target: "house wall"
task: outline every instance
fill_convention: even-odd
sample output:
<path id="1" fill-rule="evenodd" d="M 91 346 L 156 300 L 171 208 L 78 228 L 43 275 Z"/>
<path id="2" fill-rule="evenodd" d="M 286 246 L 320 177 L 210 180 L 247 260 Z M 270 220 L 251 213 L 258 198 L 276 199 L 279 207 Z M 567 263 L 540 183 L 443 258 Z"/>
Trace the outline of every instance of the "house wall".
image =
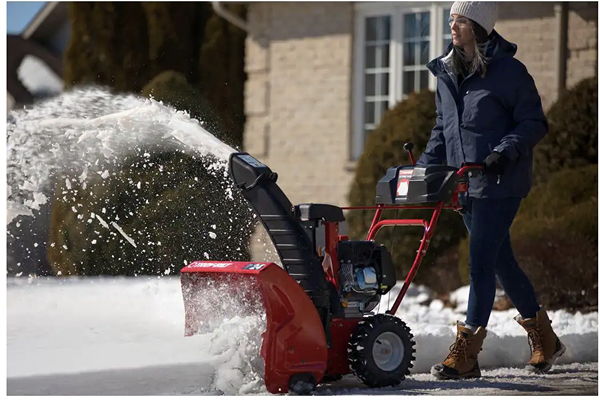
<path id="1" fill-rule="evenodd" d="M 308 202 L 320 202 L 344 205 L 352 176 L 346 169 L 350 145 L 352 57 L 353 4 L 345 2 L 289 3 L 254 3 L 249 7 L 248 22 L 251 30 L 246 43 L 246 71 L 245 110 L 247 119 L 245 127 L 244 149 L 262 161 L 279 174 L 278 183 L 293 204 Z M 266 259 L 274 253 L 263 246 L 267 240 L 260 226 L 252 248 L 254 259 Z"/>
<path id="2" fill-rule="evenodd" d="M 568 29 L 568 35 L 567 46 L 568 44 L 566 83 L 568 88 L 573 86 L 583 79 L 597 74 L 598 58 L 598 2 L 569 2 Z"/>
<path id="3" fill-rule="evenodd" d="M 518 48 L 516 57 L 524 63 L 533 77 L 539 90 L 543 105 L 547 110 L 558 97 L 557 85 L 558 63 L 556 56 L 560 20 L 556 13 L 556 2 L 503 2 L 500 9 L 499 20 L 496 26 L 497 31 L 508 40 L 517 44 Z M 567 26 L 566 77 L 566 87 L 570 88 L 582 79 L 592 76 L 596 73 L 598 56 L 597 38 L 598 34 L 598 2 L 570 2 L 565 4 L 568 9 Z"/>
<path id="4" fill-rule="evenodd" d="M 66 51 L 70 37 L 71 32 L 70 21 L 66 20 L 58 26 L 54 32 L 47 38 L 46 43 L 49 49 L 56 53 L 56 54 L 61 55 Z"/>

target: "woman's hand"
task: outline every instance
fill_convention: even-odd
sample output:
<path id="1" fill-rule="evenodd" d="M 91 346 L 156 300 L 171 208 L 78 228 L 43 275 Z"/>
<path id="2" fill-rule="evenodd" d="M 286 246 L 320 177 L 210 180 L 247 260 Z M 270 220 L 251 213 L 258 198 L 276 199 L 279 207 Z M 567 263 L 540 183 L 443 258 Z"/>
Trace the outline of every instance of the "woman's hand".
<path id="1" fill-rule="evenodd" d="M 485 168 L 485 172 L 496 175 L 501 175 L 504 171 L 509 160 L 509 159 L 498 152 L 494 151 L 484 160 Z"/>

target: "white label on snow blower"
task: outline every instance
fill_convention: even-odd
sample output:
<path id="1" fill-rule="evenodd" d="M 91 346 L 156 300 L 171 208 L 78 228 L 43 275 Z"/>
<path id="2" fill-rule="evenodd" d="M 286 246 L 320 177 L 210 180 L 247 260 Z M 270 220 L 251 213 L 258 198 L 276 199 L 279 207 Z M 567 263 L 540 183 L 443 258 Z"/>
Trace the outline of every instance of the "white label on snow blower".
<path id="1" fill-rule="evenodd" d="M 408 182 L 409 182 L 414 170 L 410 169 L 401 169 L 398 173 L 398 185 L 396 188 L 396 196 L 405 196 L 408 192 Z"/>
<path id="2" fill-rule="evenodd" d="M 408 169 L 410 170 L 400 170 L 398 176 L 398 182 L 396 196 L 406 196 L 408 192 L 409 182 L 410 178 L 413 173 L 413 169 Z"/>
<path id="3" fill-rule="evenodd" d="M 408 191 L 408 179 L 402 179 L 400 180 L 399 181 L 397 191 L 397 196 L 406 196 Z"/>
<path id="4" fill-rule="evenodd" d="M 230 263 L 213 263 L 199 262 L 195 262 L 190 265 L 190 267 L 209 268 L 225 268 L 230 266 L 234 264 Z"/>

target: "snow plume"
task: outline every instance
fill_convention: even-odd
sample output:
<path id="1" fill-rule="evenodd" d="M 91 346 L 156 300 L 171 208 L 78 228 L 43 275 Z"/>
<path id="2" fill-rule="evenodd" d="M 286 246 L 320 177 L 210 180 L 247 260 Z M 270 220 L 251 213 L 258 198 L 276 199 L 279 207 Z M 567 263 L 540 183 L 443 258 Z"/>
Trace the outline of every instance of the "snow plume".
<path id="1" fill-rule="evenodd" d="M 202 122 L 190 118 L 188 114 L 166 106 L 159 102 L 131 95 L 113 95 L 99 88 L 92 87 L 74 90 L 40 103 L 31 108 L 11 111 L 8 120 L 7 163 L 8 192 L 7 196 L 8 208 L 7 224 L 20 215 L 30 215 L 48 200 L 56 180 L 63 182 L 66 174 L 86 179 L 89 170 L 98 172 L 104 179 L 107 173 L 104 166 L 113 164 L 126 155 L 141 151 L 145 148 L 156 146 L 205 155 L 213 155 L 216 159 L 213 168 L 215 174 L 225 175 L 228 156 L 234 149 L 220 141 L 202 127 Z"/>
<path id="2" fill-rule="evenodd" d="M 24 269 L 35 269 L 46 256 L 45 248 L 53 248 L 56 256 L 73 257 L 67 264 L 79 267 L 89 254 L 106 251 L 115 262 L 108 267 L 120 274 L 129 269 L 135 273 L 152 274 L 158 269 L 181 267 L 184 258 L 203 257 L 199 250 L 205 243 L 197 238 L 205 222 L 214 222 L 217 241 L 210 244 L 223 252 L 210 251 L 225 259 L 246 258 L 243 240 L 251 214 L 243 214 L 242 208 L 248 204 L 232 187 L 227 168 L 229 155 L 236 151 L 203 128 L 203 123 L 182 112 L 154 100 L 130 95 L 115 95 L 94 86 L 67 92 L 24 109 L 10 111 L 8 121 L 7 156 L 7 195 L 8 257 L 14 261 L 9 268 L 27 259 Z M 161 226 L 180 226 L 178 237 L 161 237 Z M 64 225 L 53 224 L 53 242 L 47 242 L 51 211 L 53 219 L 63 221 Z M 105 266 L 97 265 L 91 273 L 106 274 Z M 42 245 L 39 249 L 33 249 L 32 236 Z M 141 259 L 128 256 L 132 250 L 138 251 Z M 76 236 L 74 241 L 62 243 L 68 235 Z M 178 207 L 171 207 L 178 197 Z"/>

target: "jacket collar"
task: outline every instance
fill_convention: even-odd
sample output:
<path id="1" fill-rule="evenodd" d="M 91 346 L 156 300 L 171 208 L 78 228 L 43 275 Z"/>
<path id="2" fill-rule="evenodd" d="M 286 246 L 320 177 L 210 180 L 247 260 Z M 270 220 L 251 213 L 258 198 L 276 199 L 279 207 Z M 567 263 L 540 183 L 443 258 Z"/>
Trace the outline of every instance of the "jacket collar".
<path id="1" fill-rule="evenodd" d="M 491 58 L 491 62 L 504 57 L 514 57 L 517 51 L 517 45 L 508 41 L 501 36 L 494 29 L 489 40 L 484 45 L 484 55 L 489 58 Z M 443 53 L 443 54 L 429 62 L 426 66 L 432 73 L 436 77 L 447 71 L 447 68 L 451 54 L 455 50 L 452 41 Z"/>

